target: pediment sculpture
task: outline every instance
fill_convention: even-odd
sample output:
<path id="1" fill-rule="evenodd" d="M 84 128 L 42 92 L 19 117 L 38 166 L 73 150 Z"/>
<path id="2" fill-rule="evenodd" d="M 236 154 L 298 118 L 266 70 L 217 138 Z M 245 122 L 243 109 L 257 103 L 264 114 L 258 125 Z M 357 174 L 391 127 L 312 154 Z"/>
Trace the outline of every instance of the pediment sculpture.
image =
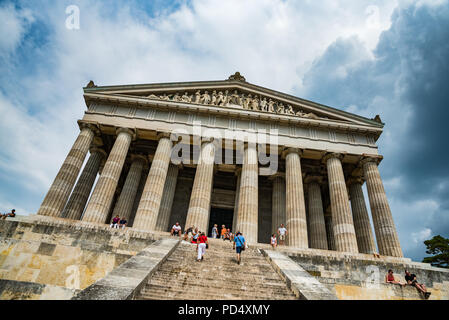
<path id="1" fill-rule="evenodd" d="M 303 111 L 296 106 L 295 107 L 290 104 L 285 105 L 279 101 L 259 95 L 241 93 L 237 90 L 230 91 L 228 90 L 220 91 L 214 90 L 210 92 L 207 90 L 197 90 L 194 92 L 182 92 L 157 94 L 153 93 L 147 97 L 151 99 L 155 99 L 169 101 L 189 103 L 227 107 L 236 107 L 248 110 L 271 113 L 297 116 L 305 118 L 318 119 L 329 119 L 326 117 L 320 117 L 313 113 Z"/>

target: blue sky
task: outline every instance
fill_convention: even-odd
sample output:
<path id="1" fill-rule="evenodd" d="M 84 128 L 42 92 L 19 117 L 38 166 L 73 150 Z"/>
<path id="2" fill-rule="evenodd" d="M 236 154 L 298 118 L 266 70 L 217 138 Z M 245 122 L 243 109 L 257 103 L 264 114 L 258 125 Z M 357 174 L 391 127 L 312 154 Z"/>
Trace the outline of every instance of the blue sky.
<path id="1" fill-rule="evenodd" d="M 15 208 L 21 214 L 35 213 L 78 133 L 76 120 L 82 118 L 85 107 L 81 89 L 92 79 L 100 85 L 225 79 L 238 70 L 252 83 L 315 101 L 371 118 L 378 114 L 387 125 L 379 141 L 379 152 L 385 156 L 380 168 L 405 255 L 419 261 L 425 254 L 424 240 L 438 234 L 449 237 L 449 172 L 447 147 L 449 106 L 449 4 L 446 0 L 348 1 L 227 0 L 189 1 L 8 1 L 0 1 L 0 189 L 0 212 Z M 80 28 L 76 30 L 66 28 L 66 7 L 76 5 L 80 10 Z"/>

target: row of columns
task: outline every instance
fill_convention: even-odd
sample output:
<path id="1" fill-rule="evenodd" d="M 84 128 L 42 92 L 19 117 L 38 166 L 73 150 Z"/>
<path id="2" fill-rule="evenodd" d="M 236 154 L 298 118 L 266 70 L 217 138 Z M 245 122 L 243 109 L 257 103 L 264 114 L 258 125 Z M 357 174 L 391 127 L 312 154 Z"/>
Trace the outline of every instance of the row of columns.
<path id="1" fill-rule="evenodd" d="M 351 197 L 352 211 L 349 205 L 349 197 L 339 154 L 329 154 L 323 159 L 327 166 L 332 216 L 332 228 L 327 230 L 323 209 L 319 180 L 311 180 L 309 184 L 309 222 L 310 236 L 308 234 L 301 161 L 302 151 L 295 148 L 288 148 L 284 153 L 286 166 L 285 183 L 280 175 L 273 177 L 273 226 L 278 226 L 284 214 L 287 228 L 289 232 L 288 245 L 299 248 L 308 248 L 310 239 L 311 247 L 321 249 L 334 249 L 344 252 L 375 252 L 375 247 L 360 181 L 350 181 L 349 192 Z M 70 194 L 95 134 L 96 128 L 87 124 L 80 124 L 81 131 L 56 177 L 37 214 L 75 219 L 99 223 L 105 223 L 113 201 L 114 195 L 134 134 L 132 130 L 125 128 L 117 128 L 117 138 L 107 159 L 105 152 L 97 148 L 91 149 L 91 155 L 70 197 Z M 133 227 L 137 229 L 163 231 L 168 223 L 179 169 L 169 163 L 173 144 L 168 134 L 160 134 L 156 151 L 137 206 Z M 241 231 L 250 243 L 257 243 L 258 227 L 258 153 L 255 144 L 245 144 L 243 166 L 238 175 L 238 187 L 235 205 L 237 209 L 232 229 Z M 362 162 L 379 250 L 380 254 L 401 257 L 402 253 L 390 210 L 376 162 L 368 158 Z M 204 231 L 208 228 L 210 204 L 213 182 L 215 153 L 216 147 L 213 140 L 207 140 L 202 143 L 199 161 L 196 172 L 185 226 L 195 226 Z M 136 204 L 136 197 L 147 161 L 145 156 L 134 155 L 123 188 L 113 212 L 128 218 Z M 87 205 L 87 200 L 103 161 L 104 166 Z"/>

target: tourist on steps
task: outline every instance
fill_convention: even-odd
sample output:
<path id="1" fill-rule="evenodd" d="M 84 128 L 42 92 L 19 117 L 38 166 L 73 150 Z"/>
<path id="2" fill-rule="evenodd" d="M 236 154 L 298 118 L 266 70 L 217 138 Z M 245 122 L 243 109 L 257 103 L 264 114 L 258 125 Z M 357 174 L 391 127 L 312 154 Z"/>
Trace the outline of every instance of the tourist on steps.
<path id="1" fill-rule="evenodd" d="M 284 224 L 280 224 L 282 225 L 278 228 L 279 241 L 279 245 L 284 245 L 285 241 L 285 239 L 288 233 L 286 227 L 285 229 Z"/>
<path id="2" fill-rule="evenodd" d="M 194 226 L 192 226 L 190 227 L 185 230 L 183 239 L 184 241 L 188 241 L 189 238 L 191 238 L 194 230 Z"/>
<path id="3" fill-rule="evenodd" d="M 386 283 L 397 284 L 402 285 L 400 286 L 404 286 L 407 284 L 396 281 L 396 280 L 393 273 L 393 270 L 389 269 L 387 274 L 385 278 Z"/>
<path id="4" fill-rule="evenodd" d="M 216 239 L 217 237 L 218 239 L 218 228 L 217 224 L 214 224 L 213 228 L 212 229 L 212 238 Z"/>
<path id="5" fill-rule="evenodd" d="M 414 274 L 409 274 L 411 273 L 407 270 L 405 270 L 405 279 L 407 283 L 408 284 L 415 287 L 416 288 L 423 294 L 426 299 L 428 299 L 431 294 L 430 292 L 427 292 L 425 285 L 417 282 L 416 275 Z"/>
<path id="6" fill-rule="evenodd" d="M 192 237 L 191 242 L 193 243 L 197 243 L 197 240 L 200 235 L 200 231 L 199 233 L 198 228 L 195 228 L 193 232 L 192 233 Z"/>
<path id="7" fill-rule="evenodd" d="M 1 219 L 5 220 L 7 217 L 11 217 L 14 218 L 16 216 L 15 211 L 17 210 L 13 209 L 12 209 L 10 213 L 1 214 Z"/>
<path id="8" fill-rule="evenodd" d="M 204 255 L 208 246 L 208 240 L 204 232 L 202 232 L 198 238 L 197 245 L 197 249 L 196 249 L 198 254 L 197 259 L 198 262 L 200 262 L 204 259 Z"/>
<path id="9" fill-rule="evenodd" d="M 275 249 L 277 246 L 277 239 L 275 234 L 272 234 L 271 238 L 270 243 L 273 249 Z"/>
<path id="10" fill-rule="evenodd" d="M 240 231 L 237 231 L 236 235 L 234 239 L 234 249 L 236 249 L 237 257 L 237 262 L 240 266 L 241 258 L 241 252 L 245 250 L 246 244 L 245 239 Z"/>
<path id="11" fill-rule="evenodd" d="M 118 214 L 117 216 L 113 218 L 110 226 L 111 228 L 115 228 L 117 229 L 119 228 L 118 224 L 119 226 L 120 218 Z"/>
<path id="12" fill-rule="evenodd" d="M 222 239 L 224 240 L 226 232 L 227 232 L 227 230 L 225 226 L 226 225 L 222 225 L 221 232 L 221 239 Z"/>
<path id="13" fill-rule="evenodd" d="M 232 233 L 231 232 L 229 228 L 228 228 L 226 233 L 225 236 L 224 240 L 227 240 L 232 241 L 231 238 Z"/>
<path id="14" fill-rule="evenodd" d="M 125 229 L 126 225 L 127 225 L 127 221 L 125 217 L 121 218 L 119 222 L 119 226 L 121 229 Z"/>
<path id="15" fill-rule="evenodd" d="M 178 221 L 177 223 L 176 221 L 175 225 L 172 226 L 171 233 L 172 237 L 174 235 L 179 235 L 177 236 L 181 237 L 181 231 L 182 229 Z"/>

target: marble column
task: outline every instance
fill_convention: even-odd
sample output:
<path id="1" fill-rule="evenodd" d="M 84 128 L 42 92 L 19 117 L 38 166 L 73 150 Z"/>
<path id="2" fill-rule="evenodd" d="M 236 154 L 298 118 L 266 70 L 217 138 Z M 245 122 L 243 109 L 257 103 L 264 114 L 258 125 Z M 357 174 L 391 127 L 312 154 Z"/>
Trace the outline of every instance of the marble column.
<path id="1" fill-rule="evenodd" d="M 37 213 L 39 215 L 58 217 L 64 208 L 72 190 L 94 137 L 94 130 L 96 130 L 94 126 L 89 124 L 80 123 L 80 127 L 81 131 L 78 136 L 66 158 L 44 199 Z"/>
<path id="2" fill-rule="evenodd" d="M 235 234 L 235 233 L 237 230 L 237 225 L 238 209 L 240 192 L 241 176 L 241 168 L 238 168 L 235 173 L 235 174 L 237 177 L 236 187 L 235 198 L 235 202 L 233 215 L 233 219 L 232 228 L 231 232 Z"/>
<path id="3" fill-rule="evenodd" d="M 269 178 L 272 180 L 272 228 L 271 232 L 277 235 L 277 231 L 281 224 L 286 224 L 286 188 L 285 175 L 279 173 Z"/>
<path id="4" fill-rule="evenodd" d="M 84 221 L 100 223 L 108 223 L 106 221 L 114 196 L 116 189 L 133 135 L 133 131 L 126 128 L 119 128 L 117 131 L 117 137 L 107 160 L 89 201 L 82 219 Z"/>
<path id="5" fill-rule="evenodd" d="M 358 248 L 360 253 L 365 253 L 369 254 L 377 252 L 374 241 L 374 239 L 370 221 L 363 193 L 362 186 L 363 181 L 359 178 L 353 178 L 348 181 L 349 187 L 349 192 L 351 200 L 351 205 L 356 236 L 357 240 Z"/>
<path id="6" fill-rule="evenodd" d="M 173 144 L 168 133 L 163 133 L 159 135 L 159 141 L 144 188 L 134 221 L 133 228 L 150 231 L 155 230 L 158 215 L 163 195 L 164 188 L 170 161 L 171 152 Z"/>
<path id="7" fill-rule="evenodd" d="M 286 238 L 287 240 L 287 245 L 297 248 L 308 248 L 308 242 L 307 225 L 305 203 L 300 156 L 302 152 L 295 148 L 290 148 L 285 151 L 286 173 L 286 227 L 288 234 Z"/>
<path id="8" fill-rule="evenodd" d="M 141 155 L 131 155 L 131 165 L 124 184 L 121 192 L 113 211 L 112 217 L 118 216 L 121 218 L 125 218 L 128 222 L 129 220 L 139 184 L 142 175 L 142 171 L 147 161 L 146 157 Z"/>
<path id="9" fill-rule="evenodd" d="M 326 156 L 324 160 L 327 164 L 327 168 L 330 194 L 333 228 L 335 243 L 337 251 L 346 252 L 358 253 L 357 241 L 353 221 L 352 214 L 350 209 L 349 200 L 341 160 L 342 156 L 339 154 L 333 153 Z"/>
<path id="10" fill-rule="evenodd" d="M 213 182 L 215 152 L 216 148 L 213 141 L 209 140 L 202 143 L 199 161 L 197 167 L 194 180 L 185 226 L 195 226 L 201 231 L 207 233 L 208 229 L 210 206 L 211 197 Z"/>
<path id="11" fill-rule="evenodd" d="M 147 164 L 143 169 L 143 170 L 139 185 L 134 202 L 129 221 L 128 225 L 132 228 L 133 224 L 135 217 L 140 201 L 148 175 L 149 170 L 149 166 Z"/>
<path id="12" fill-rule="evenodd" d="M 392 215 L 377 165 L 377 160 L 373 158 L 368 158 L 361 161 L 367 186 L 368 194 L 375 231 L 379 252 L 382 255 L 398 257 L 403 257 L 402 251 Z"/>
<path id="13" fill-rule="evenodd" d="M 258 237 L 258 155 L 256 145 L 245 143 L 240 185 L 239 200 L 238 208 L 237 227 L 236 229 L 242 233 L 248 243 L 257 243 Z"/>
<path id="14" fill-rule="evenodd" d="M 328 246 L 328 250 L 332 250 L 335 251 L 336 249 L 335 244 L 335 240 L 333 230 L 332 218 L 331 215 L 325 215 L 325 221 L 326 231 Z"/>
<path id="15" fill-rule="evenodd" d="M 160 207 L 156 224 L 156 231 L 168 231 L 171 212 L 176 188 L 179 169 L 179 165 L 170 164 L 169 167 L 164 187 L 162 199 Z"/>
<path id="16" fill-rule="evenodd" d="M 308 189 L 308 209 L 309 207 L 308 215 L 310 231 L 309 235 L 310 245 L 311 248 L 319 249 L 328 250 L 328 245 L 327 240 L 325 220 L 321 192 L 320 183 L 320 177 L 308 177 L 309 182 Z"/>
<path id="17" fill-rule="evenodd" d="M 98 173 L 100 168 L 101 163 L 105 160 L 107 156 L 106 152 L 102 149 L 94 147 L 90 149 L 90 156 L 78 180 L 66 206 L 61 214 L 61 217 L 74 220 L 80 220 Z"/>

